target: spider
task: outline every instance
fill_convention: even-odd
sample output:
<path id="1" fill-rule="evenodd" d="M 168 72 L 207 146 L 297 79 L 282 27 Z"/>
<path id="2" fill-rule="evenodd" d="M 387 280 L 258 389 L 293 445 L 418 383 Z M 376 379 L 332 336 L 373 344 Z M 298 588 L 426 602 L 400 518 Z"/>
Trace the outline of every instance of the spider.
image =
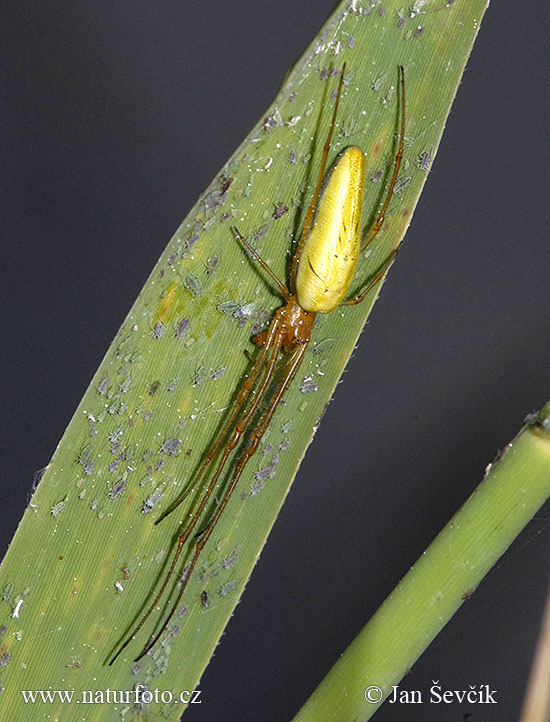
<path id="1" fill-rule="evenodd" d="M 186 490 L 161 516 L 155 523 L 159 523 L 176 510 L 198 483 L 220 452 L 220 457 L 200 500 L 191 510 L 189 523 L 179 535 L 170 566 L 153 601 L 132 632 L 125 640 L 109 663 L 113 663 L 141 629 L 161 598 L 177 567 L 182 551 L 199 521 L 216 486 L 227 461 L 245 434 L 249 434 L 248 444 L 237 461 L 230 480 L 210 520 L 195 536 L 194 550 L 175 600 L 167 617 L 156 634 L 134 661 L 138 661 L 152 649 L 161 637 L 177 608 L 199 558 L 226 506 L 248 462 L 255 452 L 272 419 L 277 408 L 296 376 L 310 342 L 316 314 L 330 312 L 342 305 L 355 305 L 361 302 L 383 277 L 400 247 L 395 248 L 357 296 L 345 299 L 353 279 L 359 254 L 374 240 L 381 228 L 395 187 L 403 153 L 405 130 L 405 82 L 403 66 L 399 66 L 401 112 L 400 135 L 392 175 L 379 213 L 372 227 L 362 241 L 360 235 L 365 176 L 365 154 L 356 146 L 348 147 L 338 156 L 323 191 L 321 189 L 339 106 L 345 71 L 345 63 L 341 72 L 334 109 L 325 144 L 316 185 L 292 259 L 288 287 L 281 281 L 235 227 L 231 230 L 242 245 L 274 282 L 285 303 L 276 311 L 267 329 L 252 338 L 261 349 L 248 374 L 243 379 L 234 402 L 223 425 Z M 287 355 L 284 374 L 272 391 L 272 387 L 280 354 Z"/>

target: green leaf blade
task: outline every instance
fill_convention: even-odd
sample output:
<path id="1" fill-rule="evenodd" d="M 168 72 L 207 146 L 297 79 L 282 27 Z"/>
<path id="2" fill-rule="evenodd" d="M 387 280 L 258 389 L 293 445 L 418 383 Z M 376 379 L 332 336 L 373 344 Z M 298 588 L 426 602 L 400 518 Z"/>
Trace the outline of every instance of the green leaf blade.
<path id="1" fill-rule="evenodd" d="M 15 720 L 30 711 L 22 699 L 20 689 L 131 689 L 137 682 L 169 689 L 194 688 L 237 601 L 377 295 L 358 308 L 348 308 L 319 319 L 304 367 L 219 523 L 164 640 L 137 670 L 132 662 L 168 609 L 163 603 L 113 668 L 105 664 L 145 608 L 161 578 L 188 505 L 156 527 L 153 520 L 181 493 L 216 432 L 249 364 L 244 352 L 252 335 L 281 303 L 267 281 L 234 241 L 229 227 L 235 224 L 280 276 L 286 279 L 290 248 L 298 233 L 319 164 L 337 78 L 330 73 L 346 59 L 349 69 L 331 160 L 345 145 L 359 145 L 366 151 L 368 168 L 363 230 L 373 223 L 392 162 L 398 125 L 397 67 L 404 64 L 407 83 L 407 119 L 405 159 L 385 225 L 370 254 L 359 263 L 357 288 L 384 260 L 403 235 L 436 152 L 444 123 L 486 3 L 450 6 L 434 2 L 423 4 L 422 16 L 401 18 L 398 3 L 364 7 L 342 2 L 287 79 L 273 105 L 196 204 L 165 250 L 86 392 L 30 504 L 2 566 L 0 588 L 14 587 L 3 607 L 4 646 L 11 658 L 2 673 L 2 704 Z M 87 720 L 119 719 L 123 705 L 98 705 L 79 710 Z M 150 705 L 148 717 L 178 719 L 182 707 Z M 210 607 L 201 604 L 202 591 L 208 592 Z M 131 704 L 124 715 L 137 717 Z"/>

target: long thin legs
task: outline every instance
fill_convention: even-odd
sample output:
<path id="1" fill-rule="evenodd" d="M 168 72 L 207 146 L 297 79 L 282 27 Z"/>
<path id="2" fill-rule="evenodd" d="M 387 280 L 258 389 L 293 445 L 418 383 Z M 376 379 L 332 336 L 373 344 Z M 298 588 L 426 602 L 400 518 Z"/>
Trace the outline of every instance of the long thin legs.
<path id="1" fill-rule="evenodd" d="M 166 629 L 178 606 L 201 552 L 211 535 L 233 492 L 249 460 L 255 452 L 272 419 L 275 412 L 288 387 L 292 384 L 300 365 L 308 344 L 303 344 L 296 349 L 291 358 L 288 371 L 278 388 L 257 427 L 253 430 L 250 443 L 235 467 L 230 483 L 212 518 L 202 533 L 196 544 L 193 556 L 186 570 L 186 574 L 169 614 L 158 632 L 135 661 L 139 661 L 144 656 L 154 647 Z"/>
<path id="2" fill-rule="evenodd" d="M 397 253 L 398 249 L 394 249 L 377 272 L 368 282 L 364 289 L 355 297 L 342 301 L 340 305 L 345 306 L 357 305 L 358 303 L 362 302 L 367 295 L 383 277 L 391 264 Z"/>
<path id="3" fill-rule="evenodd" d="M 187 514 L 187 521 L 178 537 L 169 567 L 153 600 L 131 633 L 125 640 L 109 663 L 112 664 L 135 637 L 160 602 L 170 582 L 174 578 L 186 544 L 193 535 L 194 548 L 175 598 L 159 630 L 135 660 L 139 660 L 151 650 L 165 631 L 177 608 L 202 551 L 229 501 L 248 462 L 254 454 L 271 421 L 282 398 L 295 378 L 309 343 L 312 321 L 309 313 L 300 308 L 292 294 L 295 290 L 295 277 L 302 249 L 314 219 L 328 157 L 344 80 L 345 64 L 340 79 L 332 119 L 323 151 L 321 166 L 311 202 L 307 210 L 303 227 L 292 262 L 289 291 L 235 227 L 233 233 L 275 283 L 287 305 L 276 312 L 267 330 L 255 336 L 254 341 L 263 347 L 247 376 L 243 379 L 228 416 L 198 469 L 182 495 L 172 503 L 156 522 L 158 523 L 171 514 L 196 487 L 213 464 L 214 466 Z M 401 131 L 391 179 L 376 221 L 362 243 L 362 251 L 374 239 L 382 226 L 395 187 L 403 153 L 405 124 L 405 84 L 403 67 L 400 66 L 401 96 Z M 237 460 L 229 482 L 216 505 L 212 504 L 211 518 L 207 513 L 222 473 L 232 453 L 252 425 L 257 414 L 260 421 L 252 428 L 248 443 Z M 354 305 L 361 302 L 387 271 L 397 252 L 396 248 L 355 298 L 344 301 L 342 305 Z M 292 352 L 286 363 L 279 370 L 280 379 L 272 394 L 271 386 L 276 374 L 278 359 L 283 349 Z M 199 526 L 203 517 L 208 520 L 205 527 Z"/>
<path id="4" fill-rule="evenodd" d="M 313 195 L 305 216 L 303 228 L 294 254 L 292 259 L 291 276 L 291 290 L 295 292 L 295 284 L 299 261 L 305 241 L 309 233 L 316 209 L 322 183 L 324 176 L 337 115 L 345 73 L 346 65 L 344 62 L 341 72 L 334 109 L 329 129 L 325 143 L 319 172 Z"/>
<path id="5" fill-rule="evenodd" d="M 286 287 L 278 278 L 268 265 L 242 235 L 236 227 L 234 226 L 232 230 L 238 238 L 239 240 L 253 257 L 268 274 L 275 283 L 284 299 L 288 301 L 290 297 L 290 293 Z"/>
<path id="6" fill-rule="evenodd" d="M 169 569 L 158 592 L 153 601 L 132 632 L 125 640 L 116 653 L 109 662 L 110 667 L 139 632 L 160 600 L 173 574 L 185 543 L 183 535 L 178 538 L 178 544 Z"/>
<path id="7" fill-rule="evenodd" d="M 157 605 L 174 573 L 183 548 L 200 518 L 215 488 L 227 460 L 242 436 L 246 431 L 262 400 L 272 380 L 277 359 L 281 349 L 283 338 L 279 325 L 279 313 L 277 313 L 271 323 L 265 345 L 251 373 L 243 383 L 231 413 L 225 424 L 194 478 L 190 487 L 160 518 L 157 523 L 178 507 L 189 492 L 198 482 L 200 478 L 215 456 L 228 434 L 238 412 L 248 396 L 263 368 L 264 375 L 258 386 L 253 400 L 240 419 L 234 426 L 231 436 L 225 445 L 222 456 L 212 477 L 196 509 L 192 509 L 191 519 L 179 537 L 172 561 L 159 590 L 153 601 L 136 626 L 110 661 L 109 665 L 113 664 L 120 654 L 135 637 Z M 164 631 L 174 612 L 174 606 L 157 637 Z M 153 646 L 153 641 L 137 659 L 139 659 Z M 189 569 L 186 579 L 191 574 Z"/>
<path id="8" fill-rule="evenodd" d="M 362 242 L 361 251 L 363 251 L 372 241 L 381 229 L 395 186 L 402 159 L 404 145 L 405 129 L 405 85 L 404 70 L 403 66 L 399 66 L 400 73 L 401 107 L 401 113 L 400 136 L 398 150 L 395 157 L 393 173 L 382 207 L 376 220 L 370 231 Z"/>
<path id="9" fill-rule="evenodd" d="M 382 207 L 374 224 L 362 243 L 361 247 L 361 251 L 365 250 L 379 232 L 383 224 L 385 217 L 395 186 L 402 159 L 404 145 L 405 127 L 405 87 L 404 70 L 403 66 L 399 66 L 400 72 L 401 104 L 401 112 L 400 135 L 398 149 L 395 158 L 392 176 Z M 344 301 L 340 304 L 345 306 L 356 305 L 364 300 L 367 295 L 382 278 L 388 269 L 399 249 L 398 247 L 391 252 L 378 272 L 368 282 L 364 289 L 355 297 Z"/>
<path id="10" fill-rule="evenodd" d="M 182 495 L 154 522 L 158 524 L 169 515 L 183 502 L 198 483 L 223 444 L 242 406 L 246 401 L 257 380 L 259 374 L 271 349 L 271 345 L 278 331 L 278 322 L 270 325 L 265 343 L 256 361 L 247 377 L 242 384 L 230 414 L 212 445 L 195 475 Z"/>

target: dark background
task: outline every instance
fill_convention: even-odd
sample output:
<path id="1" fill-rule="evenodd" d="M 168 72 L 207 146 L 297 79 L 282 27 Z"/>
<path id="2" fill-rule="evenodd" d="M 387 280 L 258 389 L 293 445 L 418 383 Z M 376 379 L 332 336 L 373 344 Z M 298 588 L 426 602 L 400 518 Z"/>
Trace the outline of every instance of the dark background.
<path id="1" fill-rule="evenodd" d="M 485 466 L 517 431 L 525 414 L 540 407 L 550 395 L 548 150 L 547 5 L 534 2 L 495 2 L 487 13 L 434 166 L 398 260 L 232 621 L 202 681 L 203 704 L 189 712 L 189 721 L 289 720 L 384 598 L 480 480 Z M 165 244 L 200 193 L 272 100 L 285 73 L 332 9 L 333 0 L 194 2 L 84 2 L 4 2 L 0 11 L 2 267 L 2 490 L 0 540 L 4 552 L 23 512 L 35 470 L 46 465 L 87 384 Z M 403 686 L 428 691 L 433 678 L 452 690 L 485 683 L 498 691 L 498 706 L 388 706 L 375 716 L 381 722 L 447 720 L 487 722 L 517 719 L 547 587 L 550 545 L 549 510 L 547 505 L 415 666 Z"/>

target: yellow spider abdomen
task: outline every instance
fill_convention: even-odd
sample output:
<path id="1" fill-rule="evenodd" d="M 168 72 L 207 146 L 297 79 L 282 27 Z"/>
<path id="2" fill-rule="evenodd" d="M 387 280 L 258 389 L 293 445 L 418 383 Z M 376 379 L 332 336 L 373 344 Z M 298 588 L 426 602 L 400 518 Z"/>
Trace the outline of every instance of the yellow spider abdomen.
<path id="1" fill-rule="evenodd" d="M 360 148 L 352 146 L 343 151 L 336 162 L 324 191 L 320 198 L 312 228 L 304 243 L 296 277 L 296 291 L 300 305 L 304 310 L 316 313 L 327 313 L 337 307 L 346 295 L 353 278 L 361 243 L 361 220 L 365 173 L 365 156 Z"/>

